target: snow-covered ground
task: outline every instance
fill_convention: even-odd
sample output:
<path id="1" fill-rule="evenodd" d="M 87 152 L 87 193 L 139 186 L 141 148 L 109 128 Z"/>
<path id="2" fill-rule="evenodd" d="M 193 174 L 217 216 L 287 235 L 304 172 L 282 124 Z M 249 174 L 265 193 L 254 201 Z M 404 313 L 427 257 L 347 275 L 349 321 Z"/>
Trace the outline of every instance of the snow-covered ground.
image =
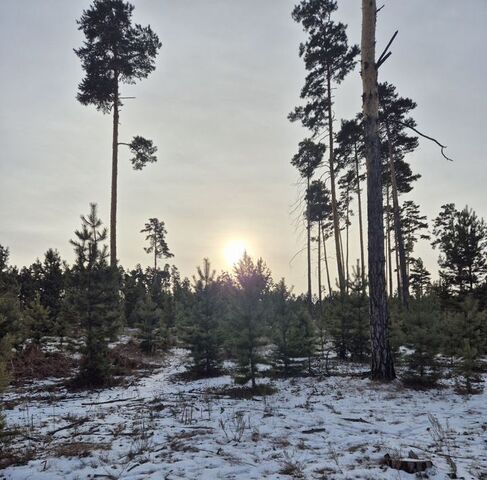
<path id="1" fill-rule="evenodd" d="M 235 399 L 214 392 L 224 386 L 234 387 L 230 376 L 194 381 L 180 380 L 173 375 L 183 371 L 185 351 L 175 348 L 166 358 L 163 366 L 145 378 L 140 378 L 128 386 L 88 393 L 68 393 L 59 388 L 16 390 L 5 395 L 8 428 L 20 430 L 11 447 L 18 452 L 31 452 L 33 459 L 21 466 L 9 467 L 0 473 L 0 478 L 25 480 L 30 479 L 169 479 L 330 479 L 393 480 L 415 478 L 415 476 L 380 465 L 384 455 L 407 457 L 410 450 L 434 463 L 425 478 L 448 479 L 452 469 L 457 468 L 457 478 L 480 480 L 487 477 L 487 394 L 466 397 L 455 394 L 451 387 L 421 392 L 404 389 L 399 382 L 389 385 L 376 384 L 365 379 L 343 375 L 320 379 L 310 378 L 267 380 L 278 390 L 273 396 Z"/>

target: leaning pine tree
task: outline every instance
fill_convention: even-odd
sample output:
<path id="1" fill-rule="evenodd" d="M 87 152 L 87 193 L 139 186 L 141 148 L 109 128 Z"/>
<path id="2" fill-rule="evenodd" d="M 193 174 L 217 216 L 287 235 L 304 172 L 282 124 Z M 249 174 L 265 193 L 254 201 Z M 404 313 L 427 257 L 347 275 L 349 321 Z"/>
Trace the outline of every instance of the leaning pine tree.
<path id="1" fill-rule="evenodd" d="M 146 164 L 157 161 L 155 154 L 157 150 L 152 141 L 136 135 L 130 143 L 119 142 L 119 113 L 123 98 L 120 93 L 120 84 L 132 84 L 139 80 L 147 77 L 155 68 L 154 62 L 161 44 L 158 37 L 149 26 L 145 27 L 132 23 L 133 5 L 122 0 L 94 0 L 92 6 L 83 12 L 78 24 L 86 39 L 82 47 L 74 51 L 81 61 L 85 76 L 79 85 L 78 100 L 84 105 L 91 104 L 104 113 L 113 113 L 111 198 L 110 232 L 110 266 L 115 266 L 117 262 L 116 228 L 117 224 L 117 198 L 118 152 L 119 145 L 127 145 L 133 154 L 131 161 L 135 170 L 141 170 Z"/>

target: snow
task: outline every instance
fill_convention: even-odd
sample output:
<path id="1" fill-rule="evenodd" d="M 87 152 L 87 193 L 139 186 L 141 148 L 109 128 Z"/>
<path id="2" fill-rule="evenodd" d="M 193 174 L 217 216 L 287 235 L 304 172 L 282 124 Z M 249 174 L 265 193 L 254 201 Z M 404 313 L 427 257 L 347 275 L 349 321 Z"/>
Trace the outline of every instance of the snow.
<path id="1" fill-rule="evenodd" d="M 394 480 L 416 478 L 410 474 L 381 466 L 380 462 L 386 453 L 396 458 L 407 457 L 411 449 L 422 458 L 432 459 L 434 466 L 428 473 L 428 479 L 447 479 L 451 470 L 447 456 L 451 456 L 456 465 L 458 478 L 477 480 L 487 477 L 487 395 L 463 396 L 454 393 L 452 386 L 421 392 L 404 389 L 399 382 L 385 385 L 345 374 L 321 378 L 259 379 L 277 388 L 277 394 L 245 400 L 216 394 L 214 390 L 235 386 L 229 376 L 187 382 L 174 375 L 184 371 L 187 351 L 175 348 L 165 358 L 164 365 L 144 378 L 134 379 L 129 385 L 96 392 L 68 393 L 59 387 L 53 389 L 53 382 L 36 383 L 23 390 L 9 391 L 4 398 L 10 408 L 5 411 L 8 429 L 19 428 L 24 435 L 15 437 L 12 447 L 17 451 L 35 451 L 35 458 L 25 465 L 9 467 L 0 474 L 1 479 L 79 480 L 93 478 L 170 480 L 179 479 L 326 479 Z M 82 449 L 71 457 L 68 447 Z M 58 429 L 75 423 L 79 425 L 53 432 Z M 42 391 L 44 385 L 50 387 L 48 392 Z"/>

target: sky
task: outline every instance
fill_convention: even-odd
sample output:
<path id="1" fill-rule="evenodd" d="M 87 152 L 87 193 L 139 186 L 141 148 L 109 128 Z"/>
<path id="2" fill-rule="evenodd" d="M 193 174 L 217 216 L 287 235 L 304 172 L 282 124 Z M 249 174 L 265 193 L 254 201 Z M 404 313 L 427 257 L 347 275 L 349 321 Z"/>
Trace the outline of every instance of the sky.
<path id="1" fill-rule="evenodd" d="M 140 230 L 151 216 L 166 222 L 169 246 L 175 255 L 173 261 L 185 276 L 191 276 L 206 256 L 217 270 L 229 269 L 224 250 L 231 241 L 242 242 L 252 256 L 264 258 L 276 279 L 285 277 L 298 293 L 306 288 L 305 233 L 295 206 L 302 193 L 297 173 L 289 163 L 306 131 L 285 118 L 297 103 L 305 72 L 297 49 L 305 34 L 290 18 L 294 0 L 133 0 L 135 22 L 151 25 L 163 43 L 153 75 L 137 84 L 122 87 L 123 95 L 137 97 L 126 102 L 121 112 L 120 141 L 127 141 L 138 134 L 151 138 L 158 147 L 158 162 L 139 172 L 131 169 L 128 152 L 121 147 L 119 177 L 118 241 L 119 259 L 124 266 L 151 265 Z M 0 244 L 10 247 L 12 264 L 30 264 L 52 246 L 71 262 L 74 256 L 69 241 L 91 202 L 97 202 L 102 219 L 109 224 L 111 149 L 111 117 L 76 102 L 77 86 L 84 74 L 73 50 L 84 41 L 75 24 L 89 0 L 0 0 L 0 44 L 2 105 L 0 111 Z M 380 80 L 394 83 L 401 95 L 410 97 L 419 103 L 414 115 L 420 129 L 445 143 L 453 163 L 443 160 L 437 147 L 422 139 L 419 149 L 408 157 L 414 171 L 423 175 L 405 199 L 415 199 L 429 219 L 434 218 L 443 204 L 454 201 L 459 208 L 467 204 L 487 218 L 487 186 L 486 148 L 487 0 L 385 0 L 378 19 L 378 51 L 383 48 L 396 29 L 400 32 L 392 47 L 392 55 L 380 70 Z M 335 120 L 353 117 L 361 108 L 361 81 L 358 68 L 335 90 Z M 341 0 L 336 18 L 347 24 L 350 43 L 360 43 L 361 0 Z M 435 272 L 437 255 L 425 241 L 417 249 L 429 268 Z M 351 259 L 358 257 L 356 228 L 352 229 Z"/>

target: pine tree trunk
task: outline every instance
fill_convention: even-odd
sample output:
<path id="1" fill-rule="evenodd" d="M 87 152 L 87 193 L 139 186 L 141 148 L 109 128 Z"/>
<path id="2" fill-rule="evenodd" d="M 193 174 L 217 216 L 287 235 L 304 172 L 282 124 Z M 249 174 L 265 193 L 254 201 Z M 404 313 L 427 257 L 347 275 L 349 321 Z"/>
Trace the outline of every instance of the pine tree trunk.
<path id="1" fill-rule="evenodd" d="M 394 230 L 398 252 L 399 262 L 399 268 L 401 299 L 403 307 L 407 309 L 409 302 L 409 282 L 407 273 L 405 249 L 404 244 L 404 240 L 402 232 L 402 228 L 398 195 L 397 180 L 395 169 L 394 154 L 390 133 L 390 129 L 388 123 L 386 122 L 387 137 L 389 154 L 389 161 L 391 178 L 393 206 Z"/>
<path id="2" fill-rule="evenodd" d="M 387 184 L 386 191 L 386 200 L 387 204 L 386 215 L 387 242 L 387 265 L 388 269 L 389 291 L 389 296 L 393 297 L 394 293 L 393 286 L 392 259 L 392 242 L 391 238 L 390 215 L 390 201 L 389 184 Z"/>
<path id="3" fill-rule="evenodd" d="M 328 257 L 326 247 L 326 239 L 324 226 L 322 226 L 323 247 L 324 260 L 327 279 L 328 291 L 328 295 L 331 296 L 332 290 L 330 276 L 328 260 Z"/>
<path id="4" fill-rule="evenodd" d="M 378 130 L 378 109 L 379 105 L 378 96 L 377 69 L 375 61 L 376 0 L 362 0 L 362 25 L 361 68 L 363 87 L 363 106 L 367 168 L 368 228 L 368 252 L 371 337 L 371 376 L 376 380 L 389 381 L 395 378 L 395 374 L 392 353 L 390 348 L 388 330 L 389 316 L 386 292 L 385 275 L 383 206 L 380 145 Z"/>
<path id="5" fill-rule="evenodd" d="M 310 203 L 309 205 L 310 200 L 307 199 L 307 256 L 307 264 L 308 286 L 307 298 L 308 308 L 309 312 L 312 313 L 312 293 L 311 270 L 311 231 L 310 208 Z M 308 198 L 308 194 L 310 186 L 310 177 L 307 177 L 307 198 Z"/>
<path id="6" fill-rule="evenodd" d="M 346 219 L 346 250 L 345 248 L 346 256 L 345 260 L 346 270 L 346 289 L 348 295 L 349 289 L 349 279 L 350 281 L 349 274 L 349 224 L 350 208 L 349 185 L 348 183 L 347 186 L 347 196 Z"/>
<path id="7" fill-rule="evenodd" d="M 400 303 L 403 304 L 403 297 L 402 282 L 400 272 L 400 262 L 398 252 L 399 250 L 396 236 L 394 236 L 394 244 L 395 246 L 394 250 L 395 254 L 396 272 L 396 278 L 397 286 L 398 298 Z"/>
<path id="8" fill-rule="evenodd" d="M 358 210 L 359 228 L 360 250 L 361 271 L 362 287 L 365 294 L 366 283 L 365 276 L 365 260 L 364 247 L 363 228 L 362 205 L 361 197 L 360 176 L 359 160 L 357 150 L 355 147 L 355 164 L 357 180 L 357 192 Z"/>
<path id="9" fill-rule="evenodd" d="M 322 291 L 321 258 L 321 221 L 318 221 L 318 292 L 319 304 L 320 312 L 321 316 L 323 314 L 322 301 Z"/>
<path id="10" fill-rule="evenodd" d="M 118 167 L 118 139 L 119 117 L 119 102 L 118 79 L 115 88 L 113 108 L 113 127 L 112 150 L 112 166 L 111 189 L 111 201 L 110 224 L 110 263 L 112 267 L 117 267 L 117 247 L 116 240 L 117 218 L 117 189 Z M 115 76 L 117 77 L 116 71 Z"/>
<path id="11" fill-rule="evenodd" d="M 329 159 L 330 181 L 331 186 L 332 208 L 333 222 L 336 253 L 338 277 L 339 279 L 339 287 L 342 295 L 345 291 L 345 277 L 342 259 L 341 244 L 340 240 L 341 236 L 338 213 L 337 203 L 335 174 L 334 157 L 333 120 L 332 107 L 331 82 L 331 73 L 329 65 L 327 68 L 327 84 L 328 106 L 328 122 L 329 144 Z"/>

